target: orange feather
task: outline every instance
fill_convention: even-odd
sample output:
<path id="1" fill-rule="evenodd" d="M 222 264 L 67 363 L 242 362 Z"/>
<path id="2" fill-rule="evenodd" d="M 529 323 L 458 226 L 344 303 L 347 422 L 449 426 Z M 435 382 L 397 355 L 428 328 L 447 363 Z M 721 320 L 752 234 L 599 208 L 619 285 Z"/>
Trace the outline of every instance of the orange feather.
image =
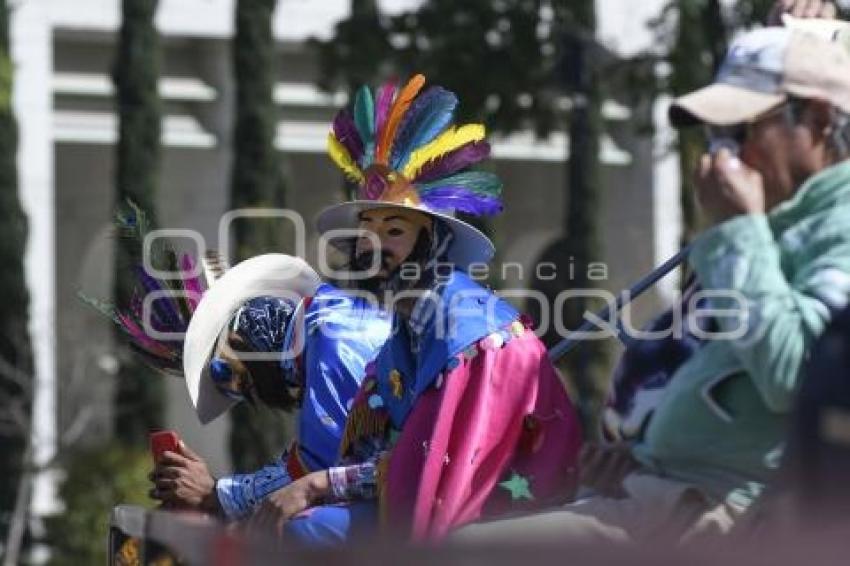
<path id="1" fill-rule="evenodd" d="M 389 116 L 383 129 L 379 134 L 378 143 L 376 149 L 376 163 L 387 165 L 392 145 L 393 140 L 403 117 L 413 100 L 417 95 L 425 83 L 425 77 L 421 74 L 414 75 L 399 93 L 392 105 Z"/>

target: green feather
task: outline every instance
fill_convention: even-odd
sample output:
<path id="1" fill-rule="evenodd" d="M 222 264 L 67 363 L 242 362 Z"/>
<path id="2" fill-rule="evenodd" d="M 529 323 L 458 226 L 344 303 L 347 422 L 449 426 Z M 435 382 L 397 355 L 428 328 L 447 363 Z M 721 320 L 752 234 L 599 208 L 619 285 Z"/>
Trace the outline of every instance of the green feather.
<path id="1" fill-rule="evenodd" d="M 77 295 L 78 299 L 98 312 L 102 315 L 110 319 L 117 324 L 119 323 L 118 318 L 113 304 L 101 301 L 95 298 L 89 296 L 78 290 Z"/>
<path id="2" fill-rule="evenodd" d="M 368 167 L 373 159 L 375 143 L 375 113 L 373 97 L 371 91 L 367 86 L 363 86 L 359 90 L 356 96 L 354 106 L 354 119 L 356 128 L 364 144 L 364 148 L 363 163 L 360 164 L 362 168 Z"/>
<path id="3" fill-rule="evenodd" d="M 115 216 L 115 226 L 118 237 L 131 240 L 136 241 L 141 245 L 145 237 L 151 231 L 151 224 L 146 212 L 133 201 L 128 198 L 117 210 Z"/>
<path id="4" fill-rule="evenodd" d="M 498 176 L 492 173 L 483 171 L 467 171 L 432 182 L 419 185 L 416 185 L 420 194 L 424 195 L 433 190 L 454 187 L 462 188 L 475 193 L 496 197 L 500 196 L 502 189 L 502 183 Z"/>

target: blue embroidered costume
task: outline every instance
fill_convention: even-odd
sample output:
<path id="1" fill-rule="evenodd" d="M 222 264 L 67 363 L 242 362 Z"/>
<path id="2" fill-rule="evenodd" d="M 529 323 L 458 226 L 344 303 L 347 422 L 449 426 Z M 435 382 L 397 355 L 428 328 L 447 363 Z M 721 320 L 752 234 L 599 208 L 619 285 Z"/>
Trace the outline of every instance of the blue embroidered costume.
<path id="1" fill-rule="evenodd" d="M 513 307 L 476 283 L 461 271 L 454 271 L 449 277 L 418 299 L 409 322 L 397 314 L 393 318 L 393 330 L 373 364 L 369 364 L 371 382 L 362 391 L 369 409 L 381 415 L 389 414 L 389 426 L 380 434 L 347 439 L 343 442 L 345 453 L 337 466 L 328 471 L 334 500 L 356 502 L 345 506 L 334 505 L 315 508 L 291 521 L 286 531 L 309 544 L 325 544 L 347 540 L 352 529 L 359 521 L 363 530 L 373 530 L 377 527 L 378 462 L 391 448 L 392 441 L 397 438 L 409 413 L 424 391 L 443 385 L 435 383 L 444 372 L 452 372 L 459 364 L 457 357 L 483 338 L 497 333 L 506 344 L 512 337 L 510 326 L 520 316 Z M 359 422 L 348 423 L 351 430 L 356 430 Z"/>
<path id="2" fill-rule="evenodd" d="M 385 341 L 389 331 L 389 317 L 361 298 L 353 298 L 332 286 L 325 284 L 320 286 L 312 298 L 303 302 L 305 342 L 300 361 L 302 372 L 295 371 L 296 359 L 286 354 L 281 365 L 287 386 L 302 388 L 302 404 L 298 419 L 298 440 L 277 460 L 255 473 L 231 475 L 218 480 L 216 486 L 219 501 L 229 519 L 240 519 L 249 516 L 266 496 L 308 472 L 328 468 L 336 461 L 340 442 L 351 402 L 363 379 L 366 365 Z M 295 324 L 291 324 L 283 345 L 284 353 L 292 350 Z"/>

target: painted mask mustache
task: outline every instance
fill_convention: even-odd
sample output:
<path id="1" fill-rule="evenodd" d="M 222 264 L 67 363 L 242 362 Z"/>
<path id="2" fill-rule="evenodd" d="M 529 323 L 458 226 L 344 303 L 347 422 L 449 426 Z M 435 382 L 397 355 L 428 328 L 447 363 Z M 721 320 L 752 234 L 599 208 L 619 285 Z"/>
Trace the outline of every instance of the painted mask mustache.
<path id="1" fill-rule="evenodd" d="M 380 266 L 389 271 L 391 261 L 393 256 L 388 250 L 369 250 L 361 253 L 355 256 L 351 266 L 352 270 L 357 271 L 366 271 L 373 267 L 376 262 L 376 257 L 380 262 Z"/>

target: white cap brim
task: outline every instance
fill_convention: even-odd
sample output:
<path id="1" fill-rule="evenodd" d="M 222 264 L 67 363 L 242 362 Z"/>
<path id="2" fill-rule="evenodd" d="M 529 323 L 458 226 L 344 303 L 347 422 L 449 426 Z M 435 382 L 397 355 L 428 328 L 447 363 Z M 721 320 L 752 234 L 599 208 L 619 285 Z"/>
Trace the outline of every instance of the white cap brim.
<path id="1" fill-rule="evenodd" d="M 690 126 L 702 123 L 718 126 L 729 126 L 750 121 L 787 100 L 787 95 L 764 93 L 724 83 L 715 83 L 676 99 L 670 107 L 669 116 L 672 125 L 676 127 Z"/>
<path id="2" fill-rule="evenodd" d="M 231 268 L 206 291 L 191 318 L 184 341 L 183 360 L 185 378 L 191 400 L 201 423 L 206 424 L 228 410 L 236 401 L 219 392 L 209 374 L 209 361 L 221 332 L 239 308 L 248 300 L 264 296 L 273 296 L 297 302 L 302 298 L 313 294 L 321 282 L 314 270 L 302 259 L 282 254 L 267 254 L 248 259 Z"/>

